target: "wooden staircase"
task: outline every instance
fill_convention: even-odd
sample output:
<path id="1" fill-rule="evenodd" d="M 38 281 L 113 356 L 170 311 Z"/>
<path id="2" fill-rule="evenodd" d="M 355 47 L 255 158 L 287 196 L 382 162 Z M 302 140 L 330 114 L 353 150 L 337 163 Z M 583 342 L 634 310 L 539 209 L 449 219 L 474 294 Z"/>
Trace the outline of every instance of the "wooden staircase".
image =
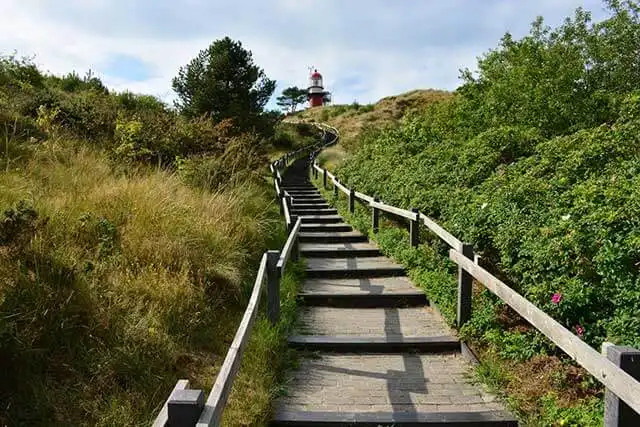
<path id="1" fill-rule="evenodd" d="M 292 197 L 291 214 L 301 217 L 300 252 L 307 262 L 307 277 L 300 294 L 301 305 L 298 330 L 289 339 L 289 346 L 306 351 L 300 365 L 290 376 L 287 387 L 288 393 L 275 403 L 272 426 L 420 426 L 518 426 L 517 422 L 497 398 L 470 380 L 471 362 L 462 355 L 460 342 L 422 292 L 416 288 L 406 276 L 404 268 L 382 255 L 378 248 L 359 232 L 353 230 L 322 197 L 308 179 L 307 161 L 299 160 L 292 165 L 283 178 L 283 188 Z"/>

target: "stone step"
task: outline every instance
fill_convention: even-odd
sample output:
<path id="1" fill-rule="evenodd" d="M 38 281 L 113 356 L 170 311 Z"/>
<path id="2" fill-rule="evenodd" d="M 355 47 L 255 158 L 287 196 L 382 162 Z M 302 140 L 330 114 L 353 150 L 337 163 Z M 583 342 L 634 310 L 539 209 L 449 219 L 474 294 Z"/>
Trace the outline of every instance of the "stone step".
<path id="1" fill-rule="evenodd" d="M 298 312 L 298 319 L 294 336 L 296 335 L 355 337 L 394 338 L 404 339 L 414 337 L 437 337 L 446 336 L 451 337 L 454 333 L 434 308 L 429 306 L 398 308 L 344 308 L 322 307 L 301 307 Z"/>
<path id="2" fill-rule="evenodd" d="M 302 223 L 301 226 L 301 232 L 343 232 L 352 231 L 352 227 L 348 224 L 344 223 Z"/>
<path id="3" fill-rule="evenodd" d="M 442 427 L 446 426 L 457 427 L 468 425 L 472 427 L 518 427 L 518 421 L 512 416 L 503 410 L 475 412 L 439 412 L 421 413 L 404 411 L 400 412 L 345 412 L 307 411 L 303 410 L 291 411 L 285 409 L 277 411 L 269 426 L 278 427 L 343 427 L 347 426 L 370 427 L 410 427 L 423 426 Z"/>
<path id="4" fill-rule="evenodd" d="M 318 257 L 323 258 L 334 258 L 357 257 L 372 257 L 381 256 L 381 252 L 375 245 L 368 243 L 305 243 L 300 245 L 301 254 L 305 257 L 310 258 Z"/>
<path id="5" fill-rule="evenodd" d="M 292 197 L 294 201 L 305 201 L 309 200 L 314 201 L 325 201 L 325 200 L 321 195 L 317 194 L 290 194 Z"/>
<path id="6" fill-rule="evenodd" d="M 343 222 L 343 218 L 338 215 L 302 215 L 302 223 L 338 223 Z"/>
<path id="7" fill-rule="evenodd" d="M 354 294 L 366 296 L 403 293 L 407 294 L 412 293 L 423 293 L 405 276 L 399 277 L 359 278 L 309 278 L 305 280 L 302 289 L 303 293 L 312 294 L 316 293 L 323 294 Z M 307 245 L 304 243 L 299 246 Z"/>
<path id="8" fill-rule="evenodd" d="M 404 276 L 405 272 L 404 267 L 393 262 L 385 257 L 367 257 L 363 258 L 311 258 L 307 260 L 306 276 L 312 278 L 331 278 L 364 277 L 368 278 L 375 277 Z"/>
<path id="9" fill-rule="evenodd" d="M 334 233 L 316 232 L 303 232 L 299 233 L 299 242 L 304 243 L 308 242 L 325 243 L 332 243 L 363 242 L 367 242 L 367 237 L 356 231 L 351 231 L 349 232 L 338 232 Z"/>
<path id="10" fill-rule="evenodd" d="M 317 215 L 337 215 L 337 210 L 334 208 L 307 208 L 303 209 L 292 207 L 291 212 L 293 214 L 302 216 Z"/>
<path id="11" fill-rule="evenodd" d="M 323 201 L 324 202 L 312 202 L 314 203 L 298 202 L 292 201 L 291 208 L 294 209 L 327 209 L 331 208 L 329 204 Z"/>
<path id="12" fill-rule="evenodd" d="M 495 397 L 478 384 L 473 383 L 472 368 L 459 352 L 429 354 L 343 354 L 321 353 L 313 358 L 303 358 L 296 369 L 288 374 L 287 382 L 289 391 L 275 402 L 272 425 L 283 426 L 380 426 L 414 426 L 418 425 L 457 426 L 468 424 L 475 426 L 518 426 L 517 421 Z"/>
<path id="13" fill-rule="evenodd" d="M 460 351 L 460 342 L 438 314 L 430 307 L 402 308 L 354 308 L 302 307 L 299 313 L 296 334 L 289 338 L 289 344 L 293 347 L 316 351 L 351 352 L 393 352 L 414 351 L 429 352 Z"/>

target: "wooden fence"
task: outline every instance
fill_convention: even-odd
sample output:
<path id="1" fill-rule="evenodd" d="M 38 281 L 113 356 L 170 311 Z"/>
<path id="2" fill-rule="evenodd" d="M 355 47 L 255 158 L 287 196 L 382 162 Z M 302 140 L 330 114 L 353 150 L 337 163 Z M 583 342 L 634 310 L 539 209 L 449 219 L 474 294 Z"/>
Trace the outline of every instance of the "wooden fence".
<path id="1" fill-rule="evenodd" d="M 258 311 L 260 299 L 266 282 L 267 304 L 267 317 L 274 326 L 279 320 L 280 308 L 280 281 L 286 269 L 288 260 L 298 260 L 298 235 L 302 220 L 291 215 L 287 203 L 286 193 L 282 187 L 282 173 L 291 162 L 305 155 L 315 155 L 322 147 L 335 142 L 334 133 L 330 133 L 327 127 L 319 125 L 323 137 L 320 143 L 288 153 L 269 165 L 274 181 L 275 192 L 289 232 L 285 245 L 281 251 L 271 250 L 264 253 L 260 263 L 248 305 L 214 384 L 205 402 L 205 391 L 189 389 L 189 381 L 182 379 L 178 381 L 153 423 L 153 427 L 212 427 L 220 425 L 224 409 L 239 369 L 243 353 L 250 336 Z"/>
<path id="2" fill-rule="evenodd" d="M 472 284 L 474 279 L 483 285 L 513 309 L 597 379 L 606 387 L 604 423 L 605 427 L 640 426 L 640 355 L 640 351 L 633 348 L 604 343 L 601 354 L 559 323 L 480 266 L 472 245 L 461 241 L 416 208 L 408 210 L 386 204 L 374 197 L 358 192 L 342 183 L 336 176 L 318 165 L 316 159 L 317 151 L 312 154 L 313 161 L 311 172 L 316 179 L 322 178 L 322 186 L 328 190 L 330 182 L 335 194 L 344 193 L 348 199 L 349 212 L 354 213 L 356 200 L 371 209 L 373 231 L 378 233 L 380 213 L 383 212 L 409 220 L 410 246 L 418 246 L 421 224 L 450 246 L 449 258 L 458 265 L 457 313 L 457 325 L 461 326 L 470 320 L 472 312 Z M 334 144 L 338 139 L 337 132 Z"/>

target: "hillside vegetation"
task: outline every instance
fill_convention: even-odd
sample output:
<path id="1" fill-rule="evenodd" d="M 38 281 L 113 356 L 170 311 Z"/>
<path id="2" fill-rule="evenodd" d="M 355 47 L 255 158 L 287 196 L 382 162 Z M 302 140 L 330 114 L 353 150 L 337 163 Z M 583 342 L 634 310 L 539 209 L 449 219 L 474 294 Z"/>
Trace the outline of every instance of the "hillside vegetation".
<path id="1" fill-rule="evenodd" d="M 640 63 L 636 52 L 640 33 L 639 5 L 632 1 L 607 1 L 611 16 L 602 22 L 593 23 L 588 12 L 580 9 L 559 28 L 546 28 L 541 18 L 534 22 L 529 35 L 517 41 L 507 33 L 497 47 L 479 58 L 477 73 L 462 72 L 463 83 L 453 95 L 403 117 L 394 125 L 366 133 L 346 144 L 348 154 L 336 169 L 336 175 L 348 185 L 402 208 L 417 207 L 464 241 L 472 242 L 486 267 L 597 349 L 604 340 L 640 348 L 640 104 Z M 580 373 L 560 370 L 548 378 L 550 384 L 560 387 L 560 394 L 535 383 L 527 385 L 525 377 L 548 371 L 544 366 L 561 366 L 550 359 L 536 359 L 541 355 L 561 354 L 485 291 L 478 290 L 474 317 L 462 334 L 490 345 L 505 360 L 529 361 L 529 371 L 518 368 L 511 372 L 511 390 L 520 395 L 527 389 L 529 421 L 543 425 L 600 425 L 599 404 L 579 399 L 600 393 L 592 380 Z M 396 230 L 383 232 L 377 239 L 408 265 L 451 320 L 455 309 L 455 279 L 445 273 L 455 271 L 451 263 L 445 262 L 446 249 L 425 232 L 430 245 L 417 251 L 397 250 L 406 243 L 406 234 Z M 566 411 L 548 403 L 560 399 Z"/>
<path id="2" fill-rule="evenodd" d="M 301 139 L 290 126 L 277 124 L 278 114 L 254 112 L 240 122 L 231 117 L 215 120 L 207 116 L 183 115 L 150 96 L 110 92 L 92 75 L 53 76 L 42 73 L 30 61 L 5 56 L 0 59 L 0 379 L 0 424 L 5 425 L 148 425 L 179 378 L 190 378 L 193 387 L 210 388 L 243 313 L 262 251 L 282 245 L 285 234 L 268 180 L 267 159 L 275 152 L 289 149 L 313 139 L 310 127 Z M 225 425 L 257 425 L 264 421 L 284 358 L 284 328 L 269 328 L 260 320 L 225 418 Z M 282 295 L 292 300 L 294 291 Z"/>

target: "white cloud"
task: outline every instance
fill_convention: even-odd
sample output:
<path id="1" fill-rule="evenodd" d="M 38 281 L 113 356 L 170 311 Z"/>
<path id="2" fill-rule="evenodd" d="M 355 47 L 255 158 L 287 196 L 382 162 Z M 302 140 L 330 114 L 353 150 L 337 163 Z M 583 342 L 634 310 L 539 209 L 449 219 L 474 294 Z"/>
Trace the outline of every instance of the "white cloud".
<path id="1" fill-rule="evenodd" d="M 93 70 L 110 88 L 155 94 L 168 101 L 172 98 L 171 81 L 180 66 L 185 64 L 212 41 L 226 35 L 242 41 L 268 76 L 288 85 L 306 86 L 307 66 L 314 65 L 323 73 L 327 87 L 334 93 L 334 102 L 372 102 L 382 97 L 417 88 L 435 88 L 454 89 L 458 83 L 458 70 L 465 67 L 474 68 L 477 56 L 495 45 L 507 29 L 519 37 L 526 33 L 530 22 L 540 13 L 554 26 L 584 2 L 579 0 L 545 0 L 515 3 L 510 0 L 491 0 L 476 3 L 465 1 L 408 0 L 400 2 L 326 0 L 322 2 L 306 0 L 277 0 L 269 5 L 259 1 L 250 2 L 190 0 L 182 2 L 141 0 L 67 0 L 63 3 L 40 0 L 3 0 L 0 18 L 0 52 L 9 53 L 16 49 L 20 55 L 36 55 L 36 61 L 43 69 L 56 73 Z M 103 67 L 115 55 L 130 55 L 150 66 L 150 78 L 140 82 L 129 81 L 121 76 L 105 75 Z M 599 1 L 591 0 L 586 6 L 602 17 Z"/>

